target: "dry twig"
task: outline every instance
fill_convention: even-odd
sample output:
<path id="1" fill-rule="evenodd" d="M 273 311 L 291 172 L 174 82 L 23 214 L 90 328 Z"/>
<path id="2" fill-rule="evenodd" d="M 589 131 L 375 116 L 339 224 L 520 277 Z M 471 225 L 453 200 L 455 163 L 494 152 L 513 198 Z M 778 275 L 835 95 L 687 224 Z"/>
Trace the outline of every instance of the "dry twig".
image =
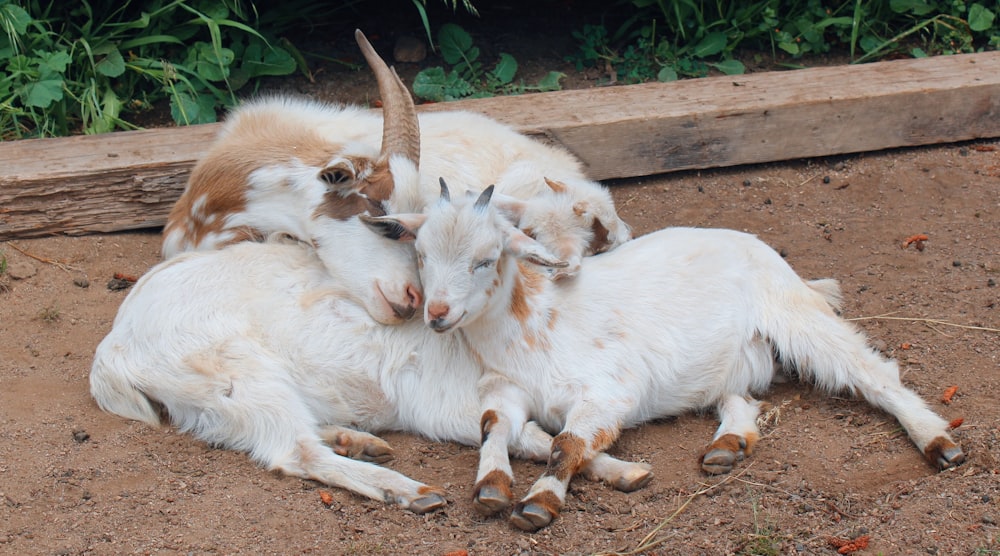
<path id="1" fill-rule="evenodd" d="M 82 269 L 73 266 L 65 262 L 51 259 L 33 254 L 8 241 L 7 245 L 24 255 L 28 257 L 44 263 L 53 265 L 70 274 L 72 271 L 83 273 Z"/>

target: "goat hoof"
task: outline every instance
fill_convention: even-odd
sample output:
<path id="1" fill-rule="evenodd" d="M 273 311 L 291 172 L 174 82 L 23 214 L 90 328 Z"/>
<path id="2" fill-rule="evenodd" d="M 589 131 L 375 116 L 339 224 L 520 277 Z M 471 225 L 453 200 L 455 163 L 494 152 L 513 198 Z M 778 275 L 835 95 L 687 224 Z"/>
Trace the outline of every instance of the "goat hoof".
<path id="1" fill-rule="evenodd" d="M 942 450 L 938 457 L 937 462 L 940 469 L 943 470 L 958 466 L 965 461 L 965 455 L 961 448 L 957 446 L 952 446 Z"/>
<path id="2" fill-rule="evenodd" d="M 713 449 L 703 456 L 701 467 L 704 472 L 713 475 L 723 474 L 731 472 L 738 458 L 736 453 L 728 450 L 720 449 Z"/>
<path id="3" fill-rule="evenodd" d="M 541 505 L 529 502 L 518 504 L 511 516 L 510 520 L 518 528 L 527 532 L 534 532 L 550 524 L 555 516 L 548 510 Z"/>
<path id="4" fill-rule="evenodd" d="M 624 492 L 631 492 L 643 488 L 649 484 L 653 478 L 653 474 L 650 469 L 642 469 L 640 472 L 634 473 L 629 476 L 623 476 L 616 480 L 613 485 L 615 489 Z"/>
<path id="5" fill-rule="evenodd" d="M 363 451 L 358 457 L 358 459 L 378 464 L 382 464 L 394 459 L 393 449 L 387 445 L 372 444 L 365 445 Z"/>
<path id="6" fill-rule="evenodd" d="M 418 498 L 411 502 L 408 508 L 411 511 L 417 514 L 422 514 L 434 511 L 444 507 L 447 503 L 446 499 L 441 495 L 437 493 L 429 493 Z"/>
<path id="7" fill-rule="evenodd" d="M 475 509 L 481 514 L 485 516 L 493 515 L 506 508 L 510 505 L 510 498 L 498 488 L 491 486 L 483 486 L 478 491 L 475 496 L 473 501 Z"/>

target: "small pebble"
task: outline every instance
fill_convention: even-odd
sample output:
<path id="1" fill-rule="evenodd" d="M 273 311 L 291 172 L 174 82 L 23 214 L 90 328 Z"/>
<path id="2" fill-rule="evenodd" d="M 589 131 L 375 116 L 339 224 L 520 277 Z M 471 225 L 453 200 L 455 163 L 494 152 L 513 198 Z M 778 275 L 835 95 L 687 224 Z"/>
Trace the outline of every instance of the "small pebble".
<path id="1" fill-rule="evenodd" d="M 996 285 L 996 280 L 995 280 L 992 278 L 991 278 L 987 280 L 987 286 L 990 287 L 995 287 Z"/>
<path id="2" fill-rule="evenodd" d="M 966 148 L 960 148 L 959 152 L 960 156 L 962 156 L 964 157 L 969 155 L 969 150 Z"/>
<path id="3" fill-rule="evenodd" d="M 81 443 L 85 442 L 90 439 L 90 434 L 83 430 L 76 430 L 72 433 L 74 441 Z"/>
<path id="4" fill-rule="evenodd" d="M 743 186 L 745 187 L 749 187 L 753 184 L 752 183 L 749 179 L 745 179 L 743 182 Z"/>
<path id="5" fill-rule="evenodd" d="M 961 261 L 957 261 L 957 260 L 952 262 L 952 266 L 954 267 L 958 267 L 962 266 L 962 265 Z"/>
<path id="6" fill-rule="evenodd" d="M 787 258 L 788 254 L 787 250 L 783 248 L 781 250 L 780 248 L 779 255 L 783 258 Z"/>
<path id="7" fill-rule="evenodd" d="M 828 184 L 831 182 L 831 178 L 828 176 L 824 176 L 822 180 L 824 184 Z"/>
<path id="8" fill-rule="evenodd" d="M 984 515 L 983 515 L 981 519 L 982 523 L 989 525 L 996 525 L 996 521 L 994 517 L 988 514 Z"/>
<path id="9" fill-rule="evenodd" d="M 81 288 L 88 288 L 90 284 L 89 285 L 89 280 L 85 277 L 78 277 L 73 280 L 74 285 Z"/>

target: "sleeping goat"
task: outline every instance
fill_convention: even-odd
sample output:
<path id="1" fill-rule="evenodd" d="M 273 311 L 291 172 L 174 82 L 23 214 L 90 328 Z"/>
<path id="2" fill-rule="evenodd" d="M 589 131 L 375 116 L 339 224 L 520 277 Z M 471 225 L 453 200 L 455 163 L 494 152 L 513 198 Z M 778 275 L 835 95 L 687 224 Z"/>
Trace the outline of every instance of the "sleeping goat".
<path id="1" fill-rule="evenodd" d="M 897 365 L 867 347 L 865 337 L 835 313 L 839 292 L 835 280 L 803 281 L 773 249 L 749 234 L 719 229 L 669 228 L 641 237 L 600 256 L 585 259 L 579 275 L 573 280 L 551 283 L 538 269 L 566 264 L 503 218 L 492 204 L 490 187 L 473 202 L 460 195 L 453 202 L 443 181 L 440 201 L 424 213 L 361 218 L 389 237 L 414 235 L 425 297 L 424 320 L 431 330 L 458 335 L 486 368 L 481 384 L 483 398 L 481 459 L 475 490 L 476 505 L 485 513 L 496 513 L 510 504 L 512 477 L 506 448 L 510 438 L 520 436 L 527 420 L 535 420 L 546 430 L 557 432 L 546 471 L 514 507 L 511 519 L 520 529 L 533 530 L 546 526 L 559 514 L 570 479 L 616 441 L 623 428 L 699 408 L 715 407 L 721 423 L 701 462 L 706 473 L 727 473 L 738 459 L 750 454 L 759 436 L 756 421 L 760 405 L 750 394 L 765 391 L 776 374 L 775 359 L 829 392 L 854 392 L 896 417 L 929 462 L 943 469 L 962 463 L 965 455 L 948 434 L 948 424 L 900 382 Z M 649 480 L 648 475 L 625 486 L 635 489 Z"/>
<path id="2" fill-rule="evenodd" d="M 547 215 L 554 223 L 526 221 L 522 225 L 537 230 L 537 239 L 571 261 L 611 248 L 631 238 L 629 227 L 617 216 L 610 194 L 599 184 L 584 177 L 578 160 L 566 151 L 535 141 L 486 116 L 458 111 L 417 115 L 411 95 L 394 71 L 388 68 L 359 30 L 355 39 L 376 76 L 383 105 L 382 117 L 356 106 L 335 106 L 305 99 L 276 96 L 247 102 L 231 112 L 213 145 L 193 169 L 187 186 L 170 213 L 164 231 L 162 251 L 166 259 L 185 251 L 215 249 L 240 241 L 263 238 L 272 233 L 285 233 L 315 245 L 323 262 L 340 276 L 353 269 L 355 277 L 348 280 L 373 316 L 383 323 L 393 324 L 409 318 L 421 305 L 420 285 L 405 275 L 394 275 L 360 263 L 369 261 L 368 253 L 384 249 L 354 218 L 360 213 L 415 212 L 437 199 L 439 176 L 460 183 L 496 183 L 499 192 L 522 199 L 548 194 L 552 186 L 566 191 L 591 207 L 592 232 L 572 243 L 561 235 L 561 219 L 578 219 L 575 213 Z M 554 273 L 556 278 L 573 274 L 577 266 Z M 336 267 L 347 264 L 353 268 L 345 270 Z"/>
<path id="3" fill-rule="evenodd" d="M 342 277 L 331 274 L 311 247 L 297 242 L 242 242 L 221 250 L 185 253 L 158 264 L 138 281 L 122 304 L 109 334 L 97 347 L 90 377 L 91 394 L 103 410 L 155 426 L 165 421 L 212 445 L 244 452 L 265 468 L 315 480 L 421 513 L 441 508 L 446 502 L 444 491 L 378 465 L 392 457 L 390 446 L 371 433 L 406 430 L 433 439 L 479 446 L 481 405 L 478 388 L 482 370 L 457 337 L 437 335 L 417 319 L 393 327 L 376 322 L 345 285 Z M 510 437 L 511 454 L 545 462 L 553 438 L 532 422 Z M 586 470 L 589 475 L 622 486 L 646 475 L 646 467 L 599 456 Z"/>

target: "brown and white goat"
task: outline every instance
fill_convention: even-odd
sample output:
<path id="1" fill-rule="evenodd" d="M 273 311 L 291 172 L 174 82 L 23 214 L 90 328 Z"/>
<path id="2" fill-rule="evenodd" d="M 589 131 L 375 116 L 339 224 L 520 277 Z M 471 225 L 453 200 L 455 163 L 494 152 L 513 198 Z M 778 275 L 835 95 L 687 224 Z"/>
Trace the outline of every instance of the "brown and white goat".
<path id="1" fill-rule="evenodd" d="M 578 276 L 573 281 L 551 282 L 535 267 L 559 267 L 565 264 L 503 217 L 491 203 L 489 187 L 474 203 L 463 196 L 451 201 L 442 182 L 442 199 L 424 213 L 361 218 L 378 232 L 414 234 L 425 296 L 424 319 L 430 328 L 441 333 L 455 331 L 475 357 L 487 367 L 483 379 L 482 449 L 475 495 L 476 505 L 488 514 L 509 506 L 513 480 L 507 454 L 508 438 L 518 436 L 530 418 L 556 434 L 547 469 L 515 507 L 511 519 L 517 527 L 530 531 L 546 526 L 559 514 L 571 478 L 614 443 L 623 429 L 654 419 L 701 408 L 715 407 L 722 422 L 701 462 L 706 473 L 726 472 L 754 447 L 759 435 L 755 421 L 760 405 L 750 394 L 766 390 L 776 374 L 775 358 L 828 392 L 853 392 L 896 417 L 929 462 L 943 469 L 962 463 L 965 455 L 948 434 L 948 425 L 915 393 L 901 384 L 897 365 L 867 347 L 865 337 L 835 313 L 840 291 L 833 280 L 803 281 L 773 249 L 749 234 L 719 229 L 668 228 L 633 240 L 600 256 L 586 258 Z M 651 476 L 647 473 L 619 486 L 627 490 L 644 485 Z"/>
<path id="2" fill-rule="evenodd" d="M 539 239 L 572 260 L 613 247 L 631 238 L 629 227 L 617 216 L 609 192 L 583 175 L 578 161 L 566 151 L 534 141 L 483 115 L 458 111 L 417 115 L 411 96 L 394 71 L 386 66 L 359 30 L 355 38 L 377 78 L 385 118 L 355 106 L 335 106 L 303 99 L 277 96 L 250 101 L 231 112 L 216 141 L 194 169 L 183 194 L 170 213 L 164 232 L 163 253 L 166 259 L 184 251 L 212 249 L 281 232 L 314 244 L 326 266 L 351 265 L 356 269 L 348 284 L 358 289 L 370 311 L 381 323 L 396 323 L 410 316 L 422 301 L 418 285 L 410 275 L 393 276 L 364 265 L 372 251 L 390 251 L 356 221 L 356 214 L 418 211 L 437 198 L 439 177 L 459 183 L 495 183 L 499 192 L 521 199 L 547 194 L 551 186 L 567 190 L 592 207 L 592 233 L 571 243 L 558 232 L 569 225 L 524 222 L 524 226 L 539 230 Z M 580 216 L 569 212 L 564 218 L 575 219 Z M 572 274 L 573 269 L 566 269 L 556 275 Z"/>

